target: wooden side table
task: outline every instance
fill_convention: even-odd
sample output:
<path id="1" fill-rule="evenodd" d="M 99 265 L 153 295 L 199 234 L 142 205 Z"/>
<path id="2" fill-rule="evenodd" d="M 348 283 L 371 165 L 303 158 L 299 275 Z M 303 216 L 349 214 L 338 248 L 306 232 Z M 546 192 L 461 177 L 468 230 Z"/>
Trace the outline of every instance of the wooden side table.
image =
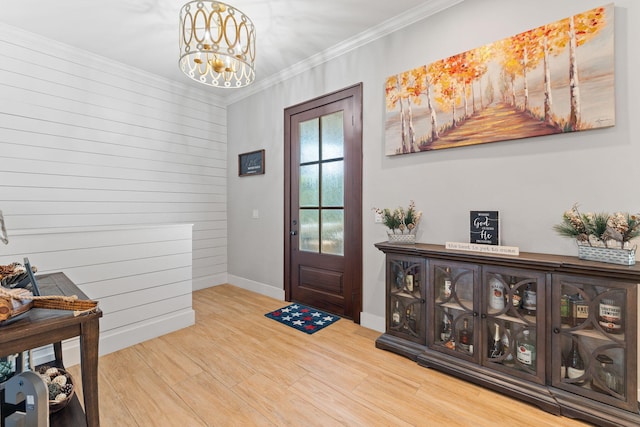
<path id="1" fill-rule="evenodd" d="M 34 308 L 8 324 L 0 326 L 0 355 L 9 355 L 51 344 L 54 346 L 55 364 L 63 366 L 61 341 L 79 336 L 80 345 L 82 388 L 84 399 L 84 413 L 76 395 L 66 408 L 50 416 L 50 426 L 99 427 L 98 371 L 99 318 L 103 315 L 100 308 L 93 312 L 75 317 L 71 311 Z M 37 276 L 37 282 L 42 295 L 76 295 L 81 299 L 89 299 L 64 273 L 52 273 Z"/>

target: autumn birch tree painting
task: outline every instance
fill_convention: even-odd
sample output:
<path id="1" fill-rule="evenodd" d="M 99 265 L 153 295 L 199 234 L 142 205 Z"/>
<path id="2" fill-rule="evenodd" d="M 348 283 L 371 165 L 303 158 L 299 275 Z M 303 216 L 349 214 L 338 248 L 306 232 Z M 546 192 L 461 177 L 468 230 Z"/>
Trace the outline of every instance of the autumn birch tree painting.
<path id="1" fill-rule="evenodd" d="M 613 38 L 614 6 L 610 4 L 587 11 L 445 59 L 388 77 L 386 84 L 386 155 L 394 155 L 552 134 L 580 131 L 615 125 L 614 90 L 614 42 Z"/>

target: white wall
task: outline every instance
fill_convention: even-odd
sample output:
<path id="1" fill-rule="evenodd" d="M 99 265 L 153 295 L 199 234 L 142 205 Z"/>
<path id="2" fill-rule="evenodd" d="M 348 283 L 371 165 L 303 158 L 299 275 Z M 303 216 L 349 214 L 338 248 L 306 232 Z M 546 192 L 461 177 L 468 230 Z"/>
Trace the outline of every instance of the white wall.
<path id="1" fill-rule="evenodd" d="M 6 25 L 0 25 L 0 209 L 4 212 L 9 232 L 34 229 L 140 225 L 178 223 L 193 224 L 193 284 L 196 289 L 226 282 L 227 213 L 226 108 L 219 100 L 203 91 L 169 81 Z M 6 252 L 0 244 L 0 256 Z"/>
<path id="2" fill-rule="evenodd" d="M 640 64 L 636 51 L 640 41 L 640 31 L 632 24 L 640 21 L 640 3 L 634 0 L 619 0 L 615 5 L 616 126 L 611 128 L 392 157 L 384 156 L 384 83 L 387 76 L 438 60 L 604 4 L 593 0 L 541 0 L 533 2 L 502 0 L 468 0 L 439 14 L 366 45 L 228 107 L 229 213 L 228 275 L 258 282 L 279 292 L 283 290 L 283 108 L 359 82 L 364 82 L 364 179 L 363 198 L 364 236 L 363 325 L 382 329 L 384 312 L 384 257 L 372 244 L 386 239 L 384 226 L 374 224 L 371 208 L 406 206 L 411 198 L 424 214 L 417 241 L 436 244 L 468 240 L 468 211 L 478 209 L 493 209 L 501 211 L 503 244 L 520 247 L 522 251 L 577 255 L 573 242 L 558 236 L 551 227 L 561 220 L 562 213 L 578 201 L 586 211 L 638 211 L 637 185 L 640 180 L 640 132 L 639 125 L 640 107 L 636 101 L 640 94 L 639 81 L 633 77 Z M 234 168 L 238 153 L 266 148 L 266 175 L 239 179 Z M 260 219 L 251 219 L 252 209 L 259 209 Z"/>

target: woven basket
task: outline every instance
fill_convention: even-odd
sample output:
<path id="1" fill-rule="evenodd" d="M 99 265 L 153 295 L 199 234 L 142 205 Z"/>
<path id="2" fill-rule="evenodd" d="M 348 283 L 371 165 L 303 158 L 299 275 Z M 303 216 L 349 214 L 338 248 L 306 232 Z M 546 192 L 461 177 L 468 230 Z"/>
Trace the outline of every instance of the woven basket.
<path id="1" fill-rule="evenodd" d="M 76 299 L 72 300 L 58 299 L 53 298 L 49 299 L 43 298 L 42 297 L 33 301 L 33 307 L 36 308 L 67 310 L 77 312 L 83 312 L 95 309 L 98 304 L 96 301 L 90 300 L 82 300 Z"/>
<path id="2" fill-rule="evenodd" d="M 28 291 L 24 289 L 10 289 L 2 288 L 3 294 L 0 294 L 0 324 L 25 312 L 32 308 L 37 308 L 63 310 L 73 311 L 75 316 L 97 310 L 98 302 L 93 300 L 81 300 L 74 296 L 34 296 Z M 10 298 L 12 294 L 15 298 Z"/>

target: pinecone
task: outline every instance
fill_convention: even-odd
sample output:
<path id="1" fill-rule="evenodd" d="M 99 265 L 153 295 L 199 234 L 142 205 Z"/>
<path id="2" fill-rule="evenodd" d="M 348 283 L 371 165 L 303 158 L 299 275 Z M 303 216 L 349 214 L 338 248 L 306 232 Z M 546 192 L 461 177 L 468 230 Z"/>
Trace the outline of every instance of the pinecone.
<path id="1" fill-rule="evenodd" d="M 73 387 L 71 383 L 68 383 L 61 388 L 61 392 L 66 394 L 68 396 L 71 394 Z"/>

